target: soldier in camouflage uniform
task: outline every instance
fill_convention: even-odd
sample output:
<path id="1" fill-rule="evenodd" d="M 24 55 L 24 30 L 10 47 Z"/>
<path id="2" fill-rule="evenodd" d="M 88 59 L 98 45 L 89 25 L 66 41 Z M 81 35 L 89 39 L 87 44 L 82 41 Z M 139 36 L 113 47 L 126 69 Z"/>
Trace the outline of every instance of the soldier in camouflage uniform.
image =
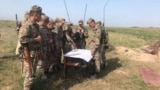
<path id="1" fill-rule="evenodd" d="M 37 23 L 36 22 L 40 20 L 42 11 L 42 8 L 36 5 L 34 5 L 31 9 L 29 13 L 30 17 L 29 15 L 29 20 L 24 23 L 21 28 L 19 34 L 19 39 L 21 44 L 22 44 L 24 51 L 27 50 L 29 52 L 27 56 L 29 57 L 25 57 L 24 64 L 24 90 L 31 90 L 31 86 L 34 80 L 34 75 L 32 75 L 36 72 L 32 69 L 37 66 L 37 63 L 33 63 L 34 60 L 36 62 L 38 59 L 34 57 L 39 55 L 36 55 L 38 49 L 40 49 L 40 43 L 42 39 L 39 31 L 39 27 Z M 28 58 L 32 59 L 28 61 L 27 58 Z M 30 67 L 31 65 L 32 63 L 32 67 Z"/>
<path id="2" fill-rule="evenodd" d="M 102 25 L 102 22 L 101 21 L 97 21 L 96 23 L 96 27 L 101 28 L 102 32 L 104 35 L 101 34 L 101 56 L 102 60 L 101 63 L 102 69 L 105 69 L 106 63 L 107 65 L 106 60 L 107 60 L 106 57 L 106 53 L 108 46 L 108 33 Z"/>
<path id="3" fill-rule="evenodd" d="M 79 26 L 78 27 L 76 30 L 76 31 L 75 35 L 74 33 L 75 41 L 77 48 L 81 49 L 85 49 L 86 43 L 85 39 L 89 37 L 88 32 L 88 31 L 83 25 L 83 21 L 81 20 L 79 21 L 78 22 Z"/>
<path id="4" fill-rule="evenodd" d="M 41 46 L 41 50 L 40 48 L 41 52 L 40 55 L 41 53 L 41 58 L 38 62 L 38 66 L 37 67 L 39 71 L 43 70 L 44 68 L 44 74 L 47 76 L 48 76 L 49 62 L 48 53 L 49 55 L 48 51 L 49 53 L 49 42 L 50 44 L 49 32 L 47 26 L 47 25 L 49 21 L 49 17 L 45 15 L 41 15 L 41 18 L 39 22 L 38 22 L 40 29 L 40 33 L 42 37 Z M 42 74 L 43 74 L 43 73 L 39 73 Z"/>
<path id="5" fill-rule="evenodd" d="M 48 53 L 47 57 L 48 55 L 49 64 L 48 62 L 48 67 L 52 67 L 50 66 L 54 65 L 54 53 L 56 53 L 55 48 L 55 42 L 54 44 L 55 40 L 54 42 L 55 36 L 55 34 L 51 31 L 54 30 L 54 24 L 55 24 L 54 20 L 50 18 L 49 21 L 49 23 L 47 25 L 49 34 L 48 35 L 50 39 L 48 49 L 49 47 Z M 49 70 L 48 72 L 50 73 Z"/>
<path id="6" fill-rule="evenodd" d="M 64 44 L 63 51 L 64 49 L 64 54 L 70 51 L 74 48 L 75 50 L 76 46 L 72 38 L 73 38 L 73 33 L 72 28 L 73 24 L 69 22 L 67 22 L 66 25 L 66 29 L 64 31 Z"/>
<path id="7" fill-rule="evenodd" d="M 103 29 L 103 27 L 102 27 L 97 24 L 96 24 L 94 19 L 90 18 L 87 22 L 87 23 L 89 26 L 89 27 L 93 28 L 93 35 L 89 44 L 90 44 L 91 49 L 93 57 L 93 58 L 95 61 L 95 67 L 96 65 L 95 71 L 95 75 L 99 73 L 101 70 L 102 55 L 102 48 L 101 50 L 102 45 L 101 38 L 102 38 L 101 34 Z"/>
<path id="8" fill-rule="evenodd" d="M 54 65 L 54 67 L 53 68 L 57 71 L 61 70 L 60 69 L 61 61 L 63 58 L 62 59 L 63 55 L 63 50 L 64 44 L 63 43 L 64 39 L 63 41 L 64 37 L 63 28 L 65 21 L 65 19 L 61 18 L 57 18 L 55 19 L 56 27 L 55 25 L 55 30 L 53 31 L 55 36 L 54 35 L 55 39 L 54 40 L 56 51 L 54 54 L 55 57 L 54 62 L 55 60 Z"/>

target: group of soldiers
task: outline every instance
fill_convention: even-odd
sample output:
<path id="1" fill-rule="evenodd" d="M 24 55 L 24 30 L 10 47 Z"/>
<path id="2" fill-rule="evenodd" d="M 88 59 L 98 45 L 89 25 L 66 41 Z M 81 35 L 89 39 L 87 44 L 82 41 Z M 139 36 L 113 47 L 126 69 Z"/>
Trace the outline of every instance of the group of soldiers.
<path id="1" fill-rule="evenodd" d="M 57 18 L 54 20 L 50 18 L 42 12 L 42 8 L 37 5 L 35 5 L 31 7 L 30 11 L 25 14 L 25 19 L 21 24 L 18 30 L 19 30 L 19 37 L 18 41 L 19 45 L 17 50 L 22 53 L 23 59 L 24 59 L 22 63 L 23 65 L 23 70 L 22 70 L 24 77 L 24 90 L 31 90 L 31 86 L 36 78 L 41 74 L 43 73 L 47 78 L 49 78 L 50 72 L 50 67 L 51 67 L 55 70 L 61 69 L 60 68 L 60 66 L 63 61 L 61 61 L 64 54 L 72 50 L 73 49 L 85 49 L 86 43 L 86 38 L 89 38 L 88 31 L 83 25 L 84 24 L 82 20 L 78 21 L 79 26 L 77 27 L 75 33 L 72 29 L 73 24 L 69 22 L 65 22 L 65 19 L 61 18 Z M 93 35 L 89 42 L 90 48 L 91 49 L 96 68 L 95 69 L 95 74 L 97 74 L 100 72 L 101 64 L 104 60 L 105 56 L 105 48 L 101 48 L 105 45 L 102 43 L 107 43 L 109 39 L 105 37 L 109 35 L 107 35 L 104 28 L 103 27 L 100 22 L 96 23 L 94 19 L 90 18 L 87 22 L 88 26 L 92 28 L 93 28 Z"/>

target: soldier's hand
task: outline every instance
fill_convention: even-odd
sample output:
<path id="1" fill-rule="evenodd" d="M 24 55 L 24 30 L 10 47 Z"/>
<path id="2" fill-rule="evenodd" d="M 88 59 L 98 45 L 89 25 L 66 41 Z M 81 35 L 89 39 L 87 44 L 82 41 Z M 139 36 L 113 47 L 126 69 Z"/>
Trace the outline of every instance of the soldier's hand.
<path id="1" fill-rule="evenodd" d="M 35 39 L 37 42 L 41 42 L 42 38 L 39 34 Z"/>
<path id="2" fill-rule="evenodd" d="M 91 51 L 91 55 L 94 56 L 95 55 L 95 51 Z"/>
<path id="3" fill-rule="evenodd" d="M 77 31 L 78 32 L 80 32 L 79 28 Z"/>

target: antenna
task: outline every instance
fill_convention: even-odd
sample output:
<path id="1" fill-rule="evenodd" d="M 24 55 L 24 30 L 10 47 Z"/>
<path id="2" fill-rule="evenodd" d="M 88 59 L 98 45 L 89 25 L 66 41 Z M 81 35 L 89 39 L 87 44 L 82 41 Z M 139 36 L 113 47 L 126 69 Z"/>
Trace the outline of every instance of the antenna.
<path id="1" fill-rule="evenodd" d="M 105 4 L 103 10 L 103 25 L 105 28 L 105 9 L 108 4 L 110 0 L 108 0 Z"/>
<path id="2" fill-rule="evenodd" d="M 87 2 L 85 6 L 84 18 L 83 22 L 85 22 L 85 18 L 87 9 Z"/>
<path id="3" fill-rule="evenodd" d="M 70 19 L 67 7 L 65 0 L 64 1 L 64 2 L 67 14 L 69 21 L 70 23 Z"/>

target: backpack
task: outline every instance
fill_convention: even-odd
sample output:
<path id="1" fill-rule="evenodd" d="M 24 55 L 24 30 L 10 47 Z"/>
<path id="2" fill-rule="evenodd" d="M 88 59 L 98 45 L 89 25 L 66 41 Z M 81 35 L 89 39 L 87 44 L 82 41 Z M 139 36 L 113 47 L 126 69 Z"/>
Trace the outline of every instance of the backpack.
<path id="1" fill-rule="evenodd" d="M 103 44 L 107 44 L 108 42 L 108 32 L 106 32 L 105 28 L 100 29 L 103 30 L 101 32 L 101 36 L 100 43 Z"/>

